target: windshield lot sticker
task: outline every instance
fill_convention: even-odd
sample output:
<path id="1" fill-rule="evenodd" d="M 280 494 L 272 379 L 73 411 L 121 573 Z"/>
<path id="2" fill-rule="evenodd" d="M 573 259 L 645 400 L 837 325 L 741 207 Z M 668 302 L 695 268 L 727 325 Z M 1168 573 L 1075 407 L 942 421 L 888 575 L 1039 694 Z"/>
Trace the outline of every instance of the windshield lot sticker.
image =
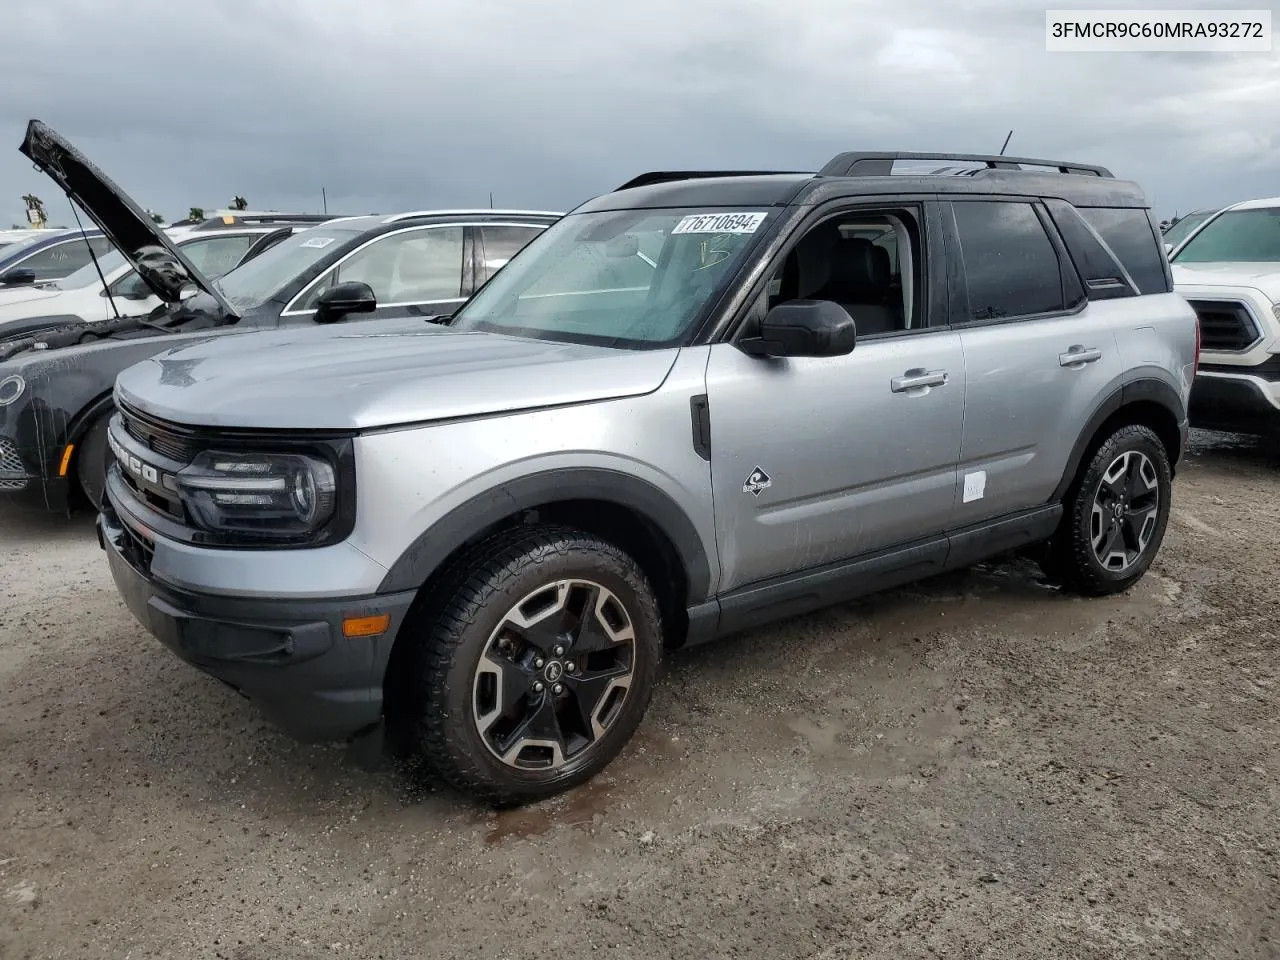
<path id="1" fill-rule="evenodd" d="M 329 237 L 312 237 L 304 241 L 300 246 L 307 248 L 323 248 L 332 243 L 335 238 Z"/>
<path id="2" fill-rule="evenodd" d="M 686 216 L 679 221 L 672 231 L 672 235 L 703 233 L 717 233 L 750 234 L 755 232 L 766 218 L 767 213 L 721 213 L 717 214 L 703 214 Z"/>

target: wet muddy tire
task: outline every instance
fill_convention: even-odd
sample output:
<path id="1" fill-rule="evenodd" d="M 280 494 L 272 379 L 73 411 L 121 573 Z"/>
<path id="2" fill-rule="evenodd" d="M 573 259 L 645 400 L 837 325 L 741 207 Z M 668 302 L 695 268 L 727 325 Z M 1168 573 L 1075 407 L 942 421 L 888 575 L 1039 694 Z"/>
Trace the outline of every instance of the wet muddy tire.
<path id="1" fill-rule="evenodd" d="M 509 531 L 482 543 L 454 565 L 406 624 L 399 641 L 413 644 L 398 710 L 414 745 L 430 770 L 452 786 L 491 806 L 513 806 L 546 798 L 588 780 L 611 762 L 633 736 L 648 706 L 662 652 L 661 620 L 652 588 L 638 564 L 622 550 L 592 535 L 561 526 L 532 526 Z"/>
<path id="2" fill-rule="evenodd" d="M 76 452 L 76 477 L 80 490 L 89 506 L 95 511 L 100 509 L 105 493 L 107 468 L 109 468 L 107 434 L 109 415 L 103 415 L 96 419 L 82 436 Z"/>
<path id="3" fill-rule="evenodd" d="M 1172 476 L 1167 451 L 1157 435 L 1144 425 L 1127 425 L 1116 430 L 1093 454 L 1066 498 L 1064 518 L 1048 549 L 1042 565 L 1049 579 L 1069 590 L 1089 596 L 1102 596 L 1125 591 L 1144 575 L 1160 549 L 1170 513 Z"/>

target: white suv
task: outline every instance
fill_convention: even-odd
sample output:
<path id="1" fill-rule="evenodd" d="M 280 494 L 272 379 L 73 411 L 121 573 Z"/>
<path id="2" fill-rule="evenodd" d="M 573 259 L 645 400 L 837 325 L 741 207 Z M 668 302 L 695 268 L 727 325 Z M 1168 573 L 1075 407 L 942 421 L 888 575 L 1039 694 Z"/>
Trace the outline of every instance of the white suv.
<path id="1" fill-rule="evenodd" d="M 1188 300 L 1198 315 L 1202 353 L 1189 408 L 1192 426 L 1243 433 L 1270 434 L 1280 432 L 1280 197 L 1240 202 L 1224 209 L 1206 221 L 1176 248 L 1170 258 L 1175 289 Z"/>

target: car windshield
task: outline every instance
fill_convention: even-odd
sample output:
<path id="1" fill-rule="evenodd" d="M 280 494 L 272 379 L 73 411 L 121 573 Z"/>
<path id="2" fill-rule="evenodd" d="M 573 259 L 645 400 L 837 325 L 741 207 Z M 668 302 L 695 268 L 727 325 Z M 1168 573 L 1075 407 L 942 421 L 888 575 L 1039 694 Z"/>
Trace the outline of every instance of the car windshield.
<path id="1" fill-rule="evenodd" d="M 673 345 L 681 340 L 699 313 L 736 270 L 749 243 L 765 224 L 767 211 L 726 211 L 701 208 L 628 210 L 568 215 L 529 243 L 454 316 L 451 329 L 483 331 L 635 349 Z"/>
<path id="2" fill-rule="evenodd" d="M 1166 231 L 1163 234 L 1163 242 L 1171 246 L 1175 246 L 1187 237 L 1191 232 L 1211 215 L 1212 211 L 1206 211 L 1190 214 L 1180 219 Z"/>
<path id="3" fill-rule="evenodd" d="M 317 262 L 365 232 L 362 228 L 342 225 L 316 227 L 298 232 L 284 239 L 253 259 L 237 267 L 214 282 L 220 292 L 238 310 L 254 308 L 271 299 L 284 287 Z"/>
<path id="4" fill-rule="evenodd" d="M 1173 263 L 1215 263 L 1280 262 L 1280 207 L 1231 210 L 1219 215 L 1186 243 L 1173 259 Z"/>

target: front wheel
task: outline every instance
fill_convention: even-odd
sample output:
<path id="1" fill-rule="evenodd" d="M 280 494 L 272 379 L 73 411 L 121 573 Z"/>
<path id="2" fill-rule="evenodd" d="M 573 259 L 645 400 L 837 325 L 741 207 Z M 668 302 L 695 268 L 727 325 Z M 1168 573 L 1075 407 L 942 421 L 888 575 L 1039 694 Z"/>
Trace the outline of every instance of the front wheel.
<path id="1" fill-rule="evenodd" d="M 662 651 L 661 622 L 651 585 L 635 561 L 615 546 L 578 530 L 548 526 L 520 528 L 485 543 L 457 564 L 407 627 L 410 632 L 399 641 L 417 643 L 406 709 L 415 719 L 415 739 L 428 764 L 452 785 L 498 806 L 529 802 L 561 792 L 592 777 L 614 759 L 636 730 L 648 705 Z"/>
<path id="2" fill-rule="evenodd" d="M 1127 425 L 1114 432 L 1095 453 L 1066 502 L 1066 515 L 1050 547 L 1046 571 L 1051 578 L 1086 595 L 1100 596 L 1125 591 L 1147 572 L 1161 545 L 1170 515 L 1172 476 L 1166 448 L 1154 432 L 1142 425 Z"/>

